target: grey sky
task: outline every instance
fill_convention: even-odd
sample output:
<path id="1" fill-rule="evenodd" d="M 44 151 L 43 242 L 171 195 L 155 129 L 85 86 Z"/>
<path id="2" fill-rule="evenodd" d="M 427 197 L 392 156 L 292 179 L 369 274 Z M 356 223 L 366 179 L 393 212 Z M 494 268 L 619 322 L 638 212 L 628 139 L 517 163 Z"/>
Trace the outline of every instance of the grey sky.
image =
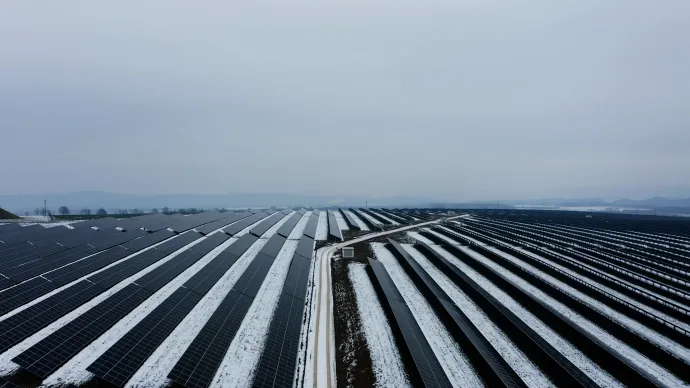
<path id="1" fill-rule="evenodd" d="M 98 190 L 135 193 L 287 192 L 344 195 L 429 195 L 450 199 L 517 198 L 592 194 L 618 187 L 644 187 L 640 195 L 663 194 L 662 187 L 688 186 L 690 171 L 690 2 L 686 0 L 569 1 L 446 1 L 260 2 L 190 2 L 157 0 L 104 2 L 84 1 L 37 2 L 17 1 L 4 3 L 0 23 L 0 194 Z"/>

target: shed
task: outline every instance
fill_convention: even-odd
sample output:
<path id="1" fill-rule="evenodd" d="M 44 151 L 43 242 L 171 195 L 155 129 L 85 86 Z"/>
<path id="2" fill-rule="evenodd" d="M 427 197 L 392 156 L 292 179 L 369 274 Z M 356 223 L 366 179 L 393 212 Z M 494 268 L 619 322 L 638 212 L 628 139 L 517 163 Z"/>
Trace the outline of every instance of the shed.
<path id="1" fill-rule="evenodd" d="M 347 259 L 351 259 L 355 257 L 355 252 L 354 247 L 343 247 L 342 250 L 342 254 L 343 258 Z"/>

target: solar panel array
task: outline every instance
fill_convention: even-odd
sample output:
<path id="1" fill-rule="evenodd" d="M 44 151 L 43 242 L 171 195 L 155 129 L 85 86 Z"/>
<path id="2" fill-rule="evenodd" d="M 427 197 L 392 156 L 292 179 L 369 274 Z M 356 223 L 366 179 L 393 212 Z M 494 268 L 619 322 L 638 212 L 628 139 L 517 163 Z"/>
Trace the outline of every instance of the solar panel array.
<path id="1" fill-rule="evenodd" d="M 266 341 L 253 382 L 253 387 L 292 387 L 294 378 L 299 348 L 301 324 L 306 306 L 306 297 L 309 274 L 315 241 L 309 237 L 303 235 L 293 256 L 290 266 L 277 307 L 270 325 Z"/>
<path id="2" fill-rule="evenodd" d="M 231 236 L 233 236 L 239 233 L 251 225 L 263 219 L 270 214 L 264 212 L 260 212 L 243 219 L 232 224 L 223 230 L 223 232 Z"/>
<path id="3" fill-rule="evenodd" d="M 270 216 L 251 229 L 250 233 L 258 237 L 260 237 L 270 229 L 274 225 L 283 218 L 287 215 L 283 212 L 279 212 Z"/>
<path id="4" fill-rule="evenodd" d="M 278 229 L 277 234 L 282 236 L 288 238 L 291 232 L 300 220 L 304 213 L 297 212 L 292 216 Z"/>
<path id="5" fill-rule="evenodd" d="M 243 212 L 239 213 L 230 213 L 226 216 L 222 218 L 196 228 L 199 233 L 206 235 L 239 220 L 246 218 L 252 215 L 251 213 L 247 212 Z"/>
<path id="6" fill-rule="evenodd" d="M 169 374 L 168 377 L 176 383 L 190 388 L 207 387 L 211 384 L 212 380 L 254 299 L 278 253 L 277 246 L 281 247 L 287 239 L 277 234 L 271 237 L 267 243 L 252 261 L 228 293 L 217 309 L 188 348 Z"/>
<path id="7" fill-rule="evenodd" d="M 413 386 L 438 387 L 448 387 L 452 386 L 408 306 L 384 267 L 378 260 L 368 259 L 369 265 L 367 269 L 383 306 L 389 317 L 390 322 L 395 334 L 398 339 L 397 343 L 404 361 L 408 366 L 409 377 Z"/>
<path id="8" fill-rule="evenodd" d="M 17 356 L 12 360 L 25 369 L 36 375 L 44 378 L 49 375 L 120 320 L 145 300 L 225 240 L 228 236 L 217 234 L 202 241 L 192 248 L 188 249 L 149 272 L 113 295 L 105 299 L 89 310 Z M 178 245 L 177 239 L 173 239 L 165 248 L 172 249 Z M 96 287 L 101 280 L 108 282 L 107 278 L 94 277 Z M 196 238 L 200 237 L 199 233 L 189 232 Z"/>

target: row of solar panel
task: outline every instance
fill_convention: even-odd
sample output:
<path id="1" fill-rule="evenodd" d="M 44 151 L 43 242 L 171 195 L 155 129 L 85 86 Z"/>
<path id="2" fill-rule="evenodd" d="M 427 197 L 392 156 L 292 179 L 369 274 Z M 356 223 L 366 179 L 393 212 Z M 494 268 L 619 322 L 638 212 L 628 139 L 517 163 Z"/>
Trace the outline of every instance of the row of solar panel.
<path id="1" fill-rule="evenodd" d="M 155 350 L 172 332 L 206 294 L 249 248 L 258 238 L 250 234 L 245 234 L 208 263 L 185 283 L 181 286 L 137 325 L 127 333 L 86 369 L 102 379 L 122 387 L 150 356 Z"/>
<path id="2" fill-rule="evenodd" d="M 328 221 L 329 239 L 333 239 L 336 241 L 342 241 L 343 239 L 342 233 L 341 231 L 334 212 L 332 211 L 328 211 Z"/>
<path id="3" fill-rule="evenodd" d="M 306 304 L 306 295 L 315 240 L 303 235 L 293 256 L 278 304 L 269 328 L 267 339 L 254 378 L 253 387 L 292 387 L 294 381 L 300 341 L 302 321 Z"/>
<path id="4" fill-rule="evenodd" d="M 208 321 L 173 368 L 168 376 L 173 382 L 189 388 L 207 387 L 211 384 L 212 380 L 254 299 L 274 261 L 287 239 L 277 234 L 272 236 L 242 274 Z"/>
<path id="5" fill-rule="evenodd" d="M 114 294 L 108 297 L 67 324 L 51 334 L 14 358 L 13 362 L 35 375 L 44 378 L 51 374 L 76 354 L 87 346 L 144 301 L 228 238 L 225 234 L 216 234 L 200 241 L 189 248 L 182 251 L 175 257 L 165 262 Z M 163 244 L 157 250 L 164 257 L 201 237 L 198 233 L 190 232 Z M 84 280 L 104 290 L 118 283 L 125 278 L 119 276 L 115 279 L 108 275 L 102 275 L 105 271 Z"/>
<path id="6" fill-rule="evenodd" d="M 313 239 L 316 239 L 316 232 L 318 225 L 320 212 L 318 211 L 314 211 L 311 215 L 303 233 L 304 235 L 309 237 Z"/>
<path id="7" fill-rule="evenodd" d="M 340 209 L 339 211 L 342 213 L 348 226 L 351 230 L 357 230 L 357 231 L 361 230 L 361 228 L 359 224 L 355 219 L 350 212 Z"/>

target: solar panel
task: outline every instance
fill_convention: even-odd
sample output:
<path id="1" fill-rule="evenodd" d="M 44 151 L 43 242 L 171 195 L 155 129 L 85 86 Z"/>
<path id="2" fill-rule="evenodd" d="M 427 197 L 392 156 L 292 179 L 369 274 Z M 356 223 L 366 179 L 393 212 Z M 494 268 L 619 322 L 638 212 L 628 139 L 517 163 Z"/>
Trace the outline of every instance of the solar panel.
<path id="1" fill-rule="evenodd" d="M 182 286 L 200 295 L 205 295 L 227 271 L 236 262 L 239 257 L 229 253 L 223 252 L 216 257 L 198 272 Z"/>
<path id="2" fill-rule="evenodd" d="M 55 285 L 42 277 L 37 277 L 2 292 L 0 292 L 0 315 L 3 315 L 50 292 L 55 289 Z"/>
<path id="3" fill-rule="evenodd" d="M 87 281 L 81 281 L 71 286 L 67 289 L 55 294 L 0 322 L 0 354 L 19 342 L 25 339 L 83 304 L 102 292 L 102 288 Z"/>
<path id="4" fill-rule="evenodd" d="M 169 254 L 174 252 L 194 241 L 202 237 L 200 234 L 192 231 L 182 234 L 159 245 L 156 248 L 161 251 L 165 252 Z"/>
<path id="5" fill-rule="evenodd" d="M 151 355 L 156 349 L 173 331 L 177 325 L 181 322 L 200 300 L 201 296 L 186 289 L 179 288 L 112 346 L 86 369 L 102 379 L 118 386 L 123 386 Z"/>
<path id="6" fill-rule="evenodd" d="M 210 236 L 206 237 L 198 243 L 188 248 L 188 250 L 195 252 L 203 256 L 207 254 L 217 247 L 230 238 L 229 236 L 223 233 L 217 233 Z"/>
<path id="7" fill-rule="evenodd" d="M 153 245 L 176 235 L 172 232 L 167 230 L 161 230 L 130 241 L 123 244 L 122 243 L 123 247 L 133 252 L 135 252 Z"/>
<path id="8" fill-rule="evenodd" d="M 304 235 L 314 239 L 316 238 L 316 232 L 319 220 L 318 210 L 311 215 L 309 221 L 308 221 L 304 231 Z"/>
<path id="9" fill-rule="evenodd" d="M 296 254 L 301 256 L 308 260 L 312 260 L 315 245 L 315 241 L 312 237 L 303 236 L 300 240 L 296 249 Z"/>
<path id="10" fill-rule="evenodd" d="M 66 362 L 96 339 L 151 295 L 151 293 L 134 284 L 131 284 L 116 293 L 84 313 L 11 360 L 28 371 L 40 377 L 45 378 L 54 372 Z"/>
<path id="11" fill-rule="evenodd" d="M 0 378 L 0 388 L 18 388 L 18 386 L 11 382 L 7 380 Z"/>
<path id="12" fill-rule="evenodd" d="M 357 230 L 361 230 L 360 226 L 359 225 L 349 212 L 347 212 L 342 209 L 340 209 L 341 214 L 344 216 L 347 223 L 350 229 Z"/>
<path id="13" fill-rule="evenodd" d="M 271 257 L 276 258 L 283 246 L 286 241 L 286 238 L 276 234 L 272 236 L 262 248 L 261 252 Z"/>
<path id="14" fill-rule="evenodd" d="M 293 229 L 301 219 L 303 215 L 304 214 L 297 213 L 292 216 L 278 229 L 277 234 L 282 236 L 286 238 L 288 238 L 291 233 Z"/>
<path id="15" fill-rule="evenodd" d="M 154 248 L 152 248 L 133 257 L 123 261 L 103 271 L 91 276 L 87 279 L 92 282 L 98 284 L 104 288 L 108 288 L 131 276 L 167 256 L 167 254 Z"/>
<path id="16" fill-rule="evenodd" d="M 205 235 L 210 233 L 232 223 L 252 215 L 248 212 L 242 212 L 240 213 L 232 213 L 226 217 L 212 222 L 201 226 L 196 228 L 198 232 Z"/>
<path id="17" fill-rule="evenodd" d="M 423 385 L 427 387 L 451 387 L 451 384 L 434 354 L 422 331 L 406 303 L 395 286 L 382 263 L 373 259 L 369 259 L 369 270 L 373 272 L 372 280 L 377 284 L 381 302 L 384 306 L 388 305 L 388 310 L 391 314 L 391 324 L 397 325 L 402 336 L 402 340 L 398 341 L 400 350 L 410 356 L 415 368 L 416 375 L 410 374 L 412 385 Z"/>
<path id="18" fill-rule="evenodd" d="M 338 224 L 337 219 L 335 215 L 332 211 L 328 211 L 328 216 L 329 236 L 337 240 L 338 240 L 342 241 L 343 239 L 342 233 Z"/>
<path id="19" fill-rule="evenodd" d="M 172 381 L 189 388 L 205 388 L 209 386 L 245 316 L 251 305 L 253 299 L 234 290 L 230 291 L 223 301 L 171 371 L 168 376 Z"/>
<path id="20" fill-rule="evenodd" d="M 131 253 L 121 246 L 116 246 L 106 251 L 100 252 L 90 257 L 83 260 L 44 274 L 43 273 L 42 277 L 59 284 L 63 285 L 101 269 L 129 255 Z"/>
<path id="21" fill-rule="evenodd" d="M 268 213 L 260 212 L 244 219 L 240 220 L 224 229 L 223 228 L 223 232 L 231 236 L 233 236 L 239 233 L 246 228 L 268 216 Z"/>
<path id="22" fill-rule="evenodd" d="M 254 227 L 248 232 L 258 237 L 260 237 L 274 225 L 283 218 L 286 216 L 281 211 L 270 216 Z"/>
<path id="23" fill-rule="evenodd" d="M 184 251 L 145 275 L 135 281 L 135 283 L 142 287 L 154 292 L 164 286 L 199 260 L 202 256 L 197 253 L 189 251 Z"/>
<path id="24" fill-rule="evenodd" d="M 298 299 L 304 300 L 308 282 L 309 275 L 309 271 L 311 267 L 311 262 L 296 254 L 292 259 L 282 292 Z"/>
<path id="25" fill-rule="evenodd" d="M 39 261 L 26 266 L 19 267 L 2 273 L 16 281 L 23 281 L 42 274 L 43 273 L 55 269 L 73 262 L 97 252 L 95 249 L 87 246 L 81 246 L 50 256 L 49 259 Z"/>
<path id="26" fill-rule="evenodd" d="M 305 305 L 304 301 L 283 293 L 280 298 L 270 326 L 265 346 L 260 358 L 258 367 L 254 377 L 253 387 L 292 387 L 295 379 L 295 373 L 300 340 L 301 323 Z"/>

